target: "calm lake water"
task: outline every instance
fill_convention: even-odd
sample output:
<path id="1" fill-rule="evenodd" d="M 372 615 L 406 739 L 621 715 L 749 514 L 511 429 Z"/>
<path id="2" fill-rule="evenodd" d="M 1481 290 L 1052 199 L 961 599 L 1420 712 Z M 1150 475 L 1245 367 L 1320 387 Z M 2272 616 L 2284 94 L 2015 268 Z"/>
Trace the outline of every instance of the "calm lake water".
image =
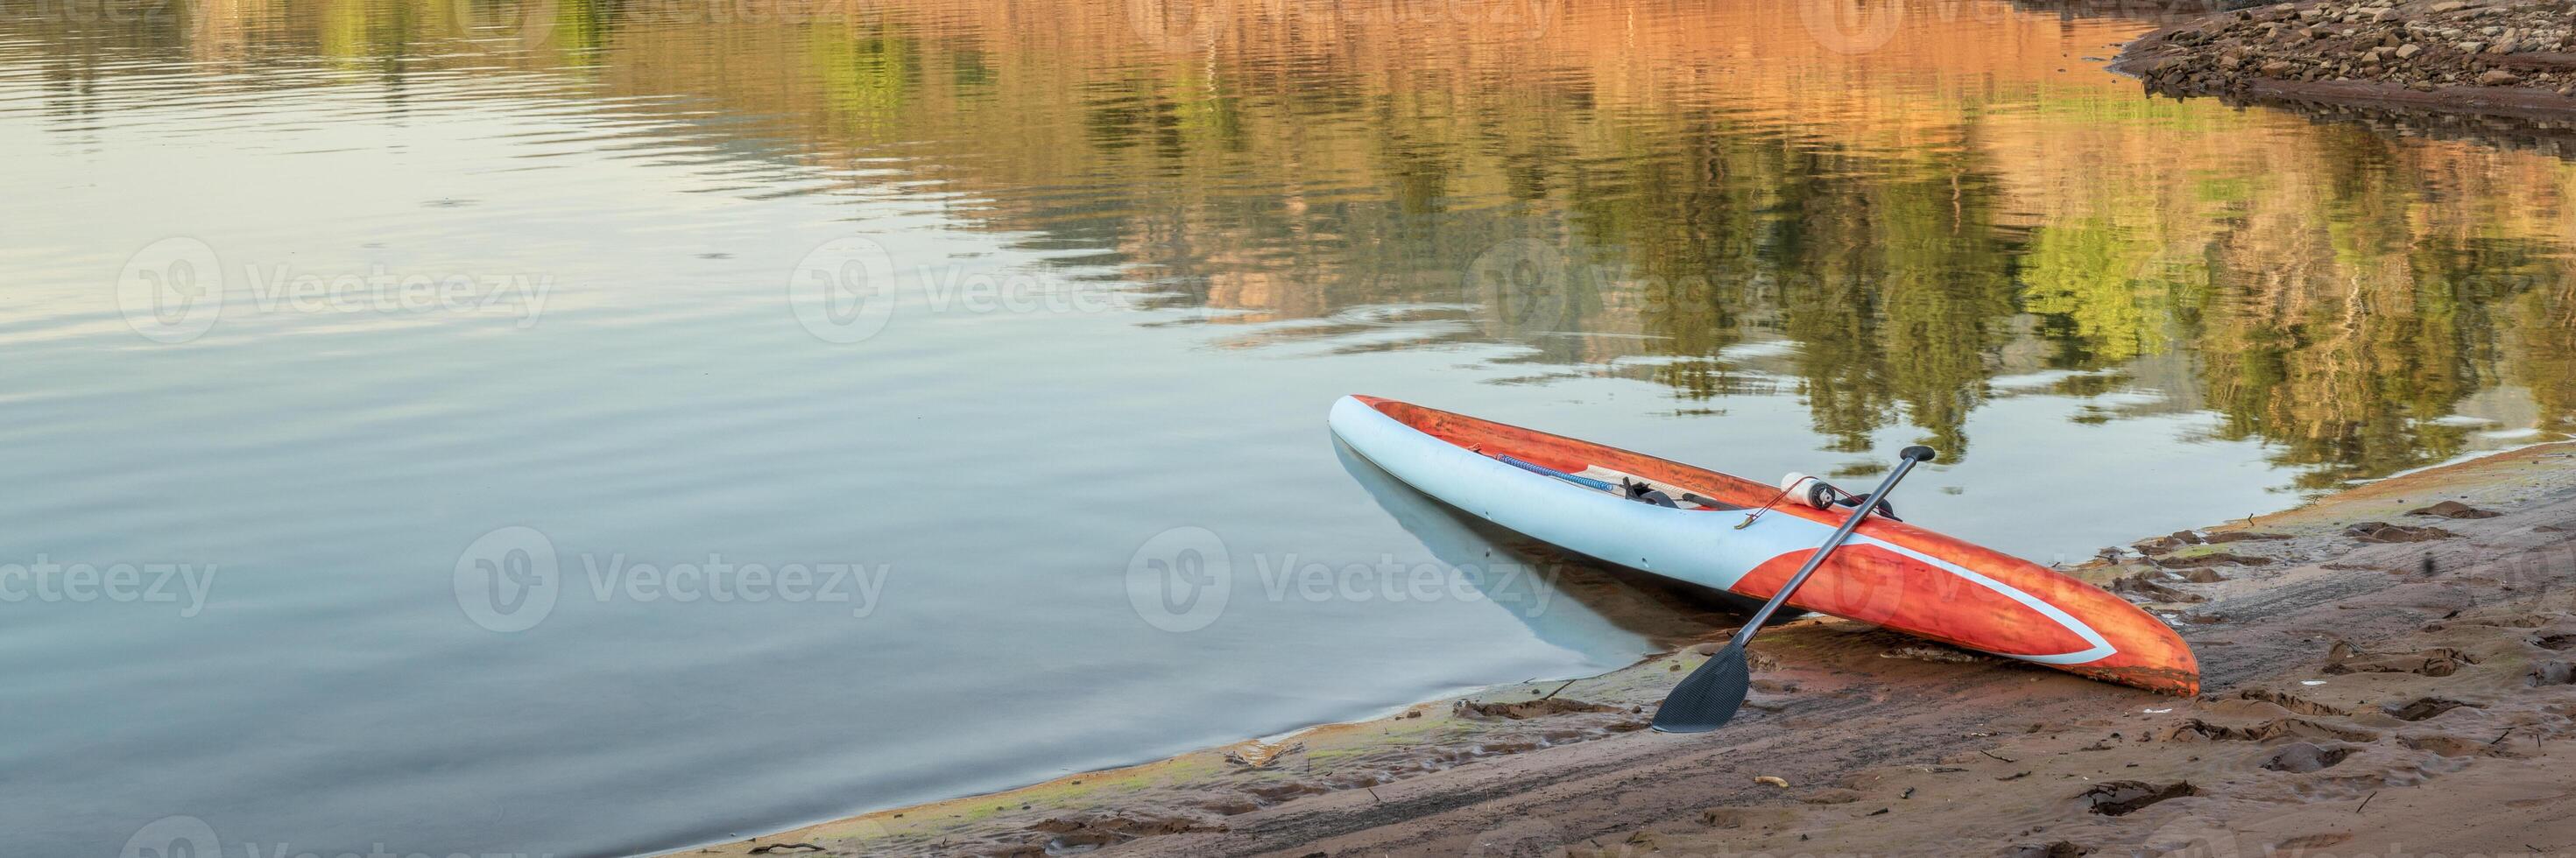
<path id="1" fill-rule="evenodd" d="M 1607 670 L 1652 649 L 1672 618 L 1641 615 L 1619 581 L 1527 578 L 1412 590 L 1387 571 L 1474 561 L 1495 546 L 1340 455 L 1322 425 L 1334 396 L 1364 391 L 1549 429 L 1768 479 L 1792 469 L 1868 481 L 1899 446 L 1931 442 L 1950 456 L 1906 485 L 1908 518 L 2043 561 L 2296 503 L 2306 494 L 2485 449 L 2563 436 L 2576 418 L 2575 169 L 2556 159 L 2194 102 L 2150 101 L 2101 62 L 2151 22 L 1985 2 L 1451 0 L 1439 3 L 1153 0 L 833 3 L 0 0 L 0 486 L 1 852 L 34 855 L 480 850 L 610 855 L 696 844 L 1361 716 L 1464 687 Z M 1232 575 L 1217 608 L 1131 587 L 1214 558 Z"/>

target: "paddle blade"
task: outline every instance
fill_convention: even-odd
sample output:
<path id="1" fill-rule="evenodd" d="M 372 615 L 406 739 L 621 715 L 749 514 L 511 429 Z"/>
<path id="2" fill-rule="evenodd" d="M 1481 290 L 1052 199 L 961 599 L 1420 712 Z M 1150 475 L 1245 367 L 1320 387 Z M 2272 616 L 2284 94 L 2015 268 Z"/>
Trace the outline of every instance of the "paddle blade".
<path id="1" fill-rule="evenodd" d="M 1670 733 L 1696 733 L 1714 730 L 1733 719 L 1749 692 L 1750 670 L 1746 654 L 1740 644 L 1731 643 L 1675 686 L 1664 701 L 1652 722 L 1653 730 Z"/>

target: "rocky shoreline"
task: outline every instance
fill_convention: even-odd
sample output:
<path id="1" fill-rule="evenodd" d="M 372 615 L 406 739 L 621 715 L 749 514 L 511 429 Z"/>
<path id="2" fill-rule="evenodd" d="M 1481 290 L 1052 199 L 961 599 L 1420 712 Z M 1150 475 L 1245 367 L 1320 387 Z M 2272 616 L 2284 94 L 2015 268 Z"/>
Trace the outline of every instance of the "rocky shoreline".
<path id="1" fill-rule="evenodd" d="M 2576 6 L 2560 0 L 2326 0 L 2235 9 L 2159 30 L 2131 43 L 2112 68 L 2138 76 L 2150 92 L 2178 97 L 2215 96 L 2242 101 L 2287 101 L 2544 118 L 2576 117 Z"/>

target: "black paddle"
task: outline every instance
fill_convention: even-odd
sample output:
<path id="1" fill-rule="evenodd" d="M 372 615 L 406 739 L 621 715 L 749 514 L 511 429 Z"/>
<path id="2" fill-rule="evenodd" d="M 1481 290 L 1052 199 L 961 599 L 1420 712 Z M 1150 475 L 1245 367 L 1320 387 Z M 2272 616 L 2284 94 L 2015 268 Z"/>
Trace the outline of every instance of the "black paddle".
<path id="1" fill-rule="evenodd" d="M 1901 450 L 1899 463 L 1876 490 L 1865 499 L 1788 581 L 1737 630 L 1725 647 L 1674 687 L 1662 704 L 1651 725 L 1655 731 L 1671 733 L 1695 733 L 1713 730 L 1730 721 L 1748 696 L 1750 668 L 1743 648 L 1759 629 L 1847 538 L 1916 464 L 1933 459 L 1937 454 L 1931 447 L 1917 445 Z"/>

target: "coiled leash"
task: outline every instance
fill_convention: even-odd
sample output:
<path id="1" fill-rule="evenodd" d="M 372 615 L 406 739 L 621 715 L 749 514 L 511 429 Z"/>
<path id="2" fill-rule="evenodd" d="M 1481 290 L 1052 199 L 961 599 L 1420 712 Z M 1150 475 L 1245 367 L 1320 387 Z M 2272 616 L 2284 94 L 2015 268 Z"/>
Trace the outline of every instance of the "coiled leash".
<path id="1" fill-rule="evenodd" d="M 1793 472 L 1783 483 L 1782 489 L 1763 505 L 1749 514 L 1733 528 L 1741 530 L 1747 527 L 1801 485 L 1812 481 L 1816 484 L 1807 491 L 1806 502 L 1817 509 L 1830 509 L 1836 507 L 1856 507 L 1860 502 L 1857 497 L 1817 478 Z M 1902 521 L 1887 502 L 1879 501 L 1872 511 L 1876 514 L 1895 521 Z"/>

